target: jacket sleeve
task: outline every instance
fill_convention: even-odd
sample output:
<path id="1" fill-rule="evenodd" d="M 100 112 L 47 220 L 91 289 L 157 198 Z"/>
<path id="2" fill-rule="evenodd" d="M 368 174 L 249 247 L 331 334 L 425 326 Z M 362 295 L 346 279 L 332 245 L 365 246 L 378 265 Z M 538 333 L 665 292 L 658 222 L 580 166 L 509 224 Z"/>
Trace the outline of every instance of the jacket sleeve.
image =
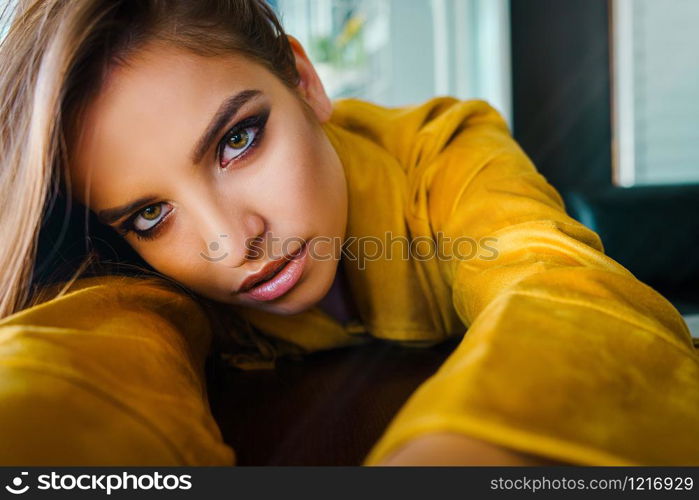
<path id="1" fill-rule="evenodd" d="M 105 465 L 118 466 L 233 465 L 234 452 L 225 444 L 209 410 L 204 381 L 204 361 L 211 338 L 210 325 L 203 311 L 184 294 L 132 278 L 83 279 L 67 294 L 22 311 L 0 321 L 0 465 Z"/>
<path id="2" fill-rule="evenodd" d="M 699 358 L 683 318 L 664 297 L 637 279 L 628 270 L 605 255 L 598 235 L 566 214 L 563 201 L 510 136 L 505 123 L 494 110 L 482 102 L 462 102 L 454 106 L 468 107 L 468 121 L 444 133 L 444 124 L 435 127 L 418 140 L 425 145 L 443 141 L 417 169 L 425 189 L 414 198 L 423 199 L 432 231 L 454 241 L 460 237 L 477 242 L 480 250 L 475 256 L 447 248 L 440 270 L 451 288 L 453 305 L 468 331 L 443 366 L 411 396 L 364 462 L 375 465 L 407 441 L 424 433 L 458 432 L 523 452 L 580 465 L 699 464 Z"/>

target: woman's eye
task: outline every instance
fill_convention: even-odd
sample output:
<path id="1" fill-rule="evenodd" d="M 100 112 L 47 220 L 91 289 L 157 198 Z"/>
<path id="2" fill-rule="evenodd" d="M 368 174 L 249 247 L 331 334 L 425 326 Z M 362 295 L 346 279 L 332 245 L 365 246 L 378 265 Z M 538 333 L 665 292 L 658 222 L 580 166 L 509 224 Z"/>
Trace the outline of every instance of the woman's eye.
<path id="1" fill-rule="evenodd" d="M 164 203 L 161 203 L 153 205 L 147 207 L 140 212 L 138 214 L 133 221 L 133 226 L 136 231 L 148 231 L 157 225 L 158 223 L 173 209 Z"/>
<path id="2" fill-rule="evenodd" d="M 255 126 L 250 126 L 245 128 L 235 131 L 228 135 L 223 141 L 220 156 L 220 162 L 222 166 L 225 166 L 233 160 L 246 152 L 255 141 L 259 128 Z"/>

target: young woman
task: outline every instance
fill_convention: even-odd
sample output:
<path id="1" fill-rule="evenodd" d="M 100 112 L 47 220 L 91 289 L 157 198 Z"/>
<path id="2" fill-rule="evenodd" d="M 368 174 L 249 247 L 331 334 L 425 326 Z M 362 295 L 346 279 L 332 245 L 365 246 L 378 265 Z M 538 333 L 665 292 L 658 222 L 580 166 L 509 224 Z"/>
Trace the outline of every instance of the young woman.
<path id="1" fill-rule="evenodd" d="M 357 344 L 375 337 L 422 346 L 467 333 L 447 362 L 412 396 L 366 459 L 364 464 L 529 464 L 557 462 L 576 464 L 699 464 L 699 360 L 685 323 L 670 303 L 604 254 L 599 237 L 567 215 L 561 199 L 511 138 L 503 119 L 487 103 L 444 97 L 396 109 L 352 99 L 331 102 L 299 42 L 284 33 L 270 8 L 260 0 L 37 0 L 23 2 L 2 44 L 0 87 L 2 133 L 0 343 L 0 462 L 8 464 L 233 464 L 234 453 L 223 441 L 208 409 L 202 367 L 213 336 L 241 336 L 246 324 L 260 349 L 259 357 Z M 57 194 L 83 206 L 118 238 L 122 238 L 160 278 L 126 276 L 116 272 L 48 286 L 37 279 L 37 239 Z M 222 331 L 216 315 L 236 317 L 236 328 Z"/>

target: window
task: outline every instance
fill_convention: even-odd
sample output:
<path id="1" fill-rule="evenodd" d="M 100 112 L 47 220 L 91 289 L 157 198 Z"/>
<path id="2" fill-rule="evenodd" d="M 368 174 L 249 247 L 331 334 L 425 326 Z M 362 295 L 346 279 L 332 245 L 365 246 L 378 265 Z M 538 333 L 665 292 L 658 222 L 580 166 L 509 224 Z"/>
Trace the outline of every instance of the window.
<path id="1" fill-rule="evenodd" d="M 613 68 L 613 105 L 614 183 L 623 186 L 693 183 L 699 182 L 699 66 L 696 62 L 699 43 L 699 3 L 695 0 L 674 0 L 670 2 L 655 0 L 612 0 Z"/>
<path id="2" fill-rule="evenodd" d="M 373 101 L 383 105 L 396 106 L 422 102 L 436 95 L 451 95 L 462 99 L 481 98 L 491 102 L 509 121 L 511 116 L 509 0 L 273 0 L 272 4 L 278 12 L 285 29 L 302 42 L 317 69 L 329 95 L 334 98 L 351 96 Z"/>

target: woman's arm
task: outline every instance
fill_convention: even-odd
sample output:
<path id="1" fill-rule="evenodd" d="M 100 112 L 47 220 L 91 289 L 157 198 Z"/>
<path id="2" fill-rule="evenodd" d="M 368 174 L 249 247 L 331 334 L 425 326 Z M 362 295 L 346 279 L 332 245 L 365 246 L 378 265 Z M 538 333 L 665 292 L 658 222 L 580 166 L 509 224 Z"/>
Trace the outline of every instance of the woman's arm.
<path id="1" fill-rule="evenodd" d="M 209 323 L 203 311 L 185 295 L 150 282 L 128 278 L 111 277 L 82 280 L 66 295 L 20 312 L 0 321 L 0 465 L 117 465 L 121 466 L 190 465 L 233 465 L 234 453 L 223 441 L 208 406 L 203 370 L 211 334 Z"/>
<path id="2" fill-rule="evenodd" d="M 367 465 L 381 463 L 406 444 L 439 433 L 456 433 L 511 450 L 573 464 L 625 465 L 638 464 L 699 464 L 699 359 L 684 321 L 671 303 L 605 254 L 599 236 L 566 214 L 562 199 L 510 137 L 504 122 L 486 103 L 453 101 L 431 117 L 418 137 L 407 138 L 421 149 L 408 155 L 421 163 L 411 166 L 412 234 L 439 234 L 450 241 L 465 237 L 480 244 L 478 255 L 467 259 L 452 258 L 440 261 L 440 275 L 451 286 L 453 306 L 467 329 L 464 339 L 435 375 L 426 381 L 407 402 L 365 461 Z"/>
<path id="3" fill-rule="evenodd" d="M 376 465 L 383 466 L 516 466 L 542 466 L 563 465 L 562 463 L 497 446 L 485 441 L 461 434 L 444 432 L 424 435 L 410 441 Z"/>

